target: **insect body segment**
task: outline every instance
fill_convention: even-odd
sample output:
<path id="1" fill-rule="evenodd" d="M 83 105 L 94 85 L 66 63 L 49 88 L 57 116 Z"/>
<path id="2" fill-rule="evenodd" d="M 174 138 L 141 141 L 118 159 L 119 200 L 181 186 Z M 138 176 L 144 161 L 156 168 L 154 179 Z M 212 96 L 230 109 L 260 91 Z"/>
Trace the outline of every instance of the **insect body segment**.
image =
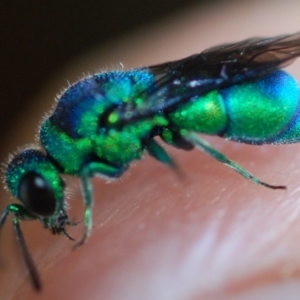
<path id="1" fill-rule="evenodd" d="M 112 72 L 94 75 L 75 84 L 62 96 L 53 115 L 41 126 L 40 139 L 47 152 L 59 165 L 63 173 L 74 175 L 79 175 L 82 168 L 92 162 L 100 162 L 119 169 L 125 169 L 132 160 L 141 158 L 143 151 L 143 140 L 149 138 L 152 128 L 163 119 L 154 118 L 142 120 L 126 125 L 122 129 L 116 128 L 113 113 L 116 107 L 121 108 L 127 103 L 145 101 L 145 94 L 143 99 L 138 97 L 141 91 L 145 90 L 153 83 L 154 77 L 150 72 L 136 70 L 128 72 Z M 108 172 L 105 176 L 115 176 L 114 172 Z"/>
<path id="2" fill-rule="evenodd" d="M 188 103 L 181 105 L 169 114 L 168 117 L 172 125 L 185 130 L 214 135 L 219 135 L 226 138 L 240 142 L 253 144 L 276 143 L 288 143 L 299 141 L 299 122 L 297 118 L 300 96 L 298 84 L 294 78 L 283 71 L 279 70 L 255 81 L 248 82 L 223 89 L 219 91 L 213 91 L 205 95 L 192 99 Z"/>
<path id="3" fill-rule="evenodd" d="M 299 86 L 295 79 L 283 71 L 277 71 L 255 82 L 242 84 L 239 90 L 234 87 L 227 88 L 222 93 L 228 102 L 228 113 L 230 120 L 227 132 L 224 135 L 224 137 L 237 141 L 254 144 L 271 143 L 290 143 L 292 140 L 285 139 L 282 134 L 292 129 L 290 127 L 294 119 L 299 105 Z"/>
<path id="4" fill-rule="evenodd" d="M 84 234 L 76 246 L 83 244 L 89 235 L 92 225 L 93 196 L 91 178 L 96 175 L 109 178 L 117 178 L 125 172 L 132 161 L 140 159 L 146 151 L 157 160 L 175 169 L 177 165 L 154 137 L 159 137 L 168 144 L 184 150 L 190 150 L 197 147 L 220 162 L 227 165 L 246 178 L 261 185 L 274 189 L 286 188 L 280 185 L 271 185 L 258 179 L 200 138 L 197 133 L 217 135 L 234 141 L 258 145 L 268 143 L 291 143 L 300 141 L 300 128 L 299 87 L 294 78 L 279 69 L 290 63 L 300 55 L 300 33 L 266 39 L 250 39 L 238 43 L 218 46 L 181 60 L 129 71 L 115 71 L 97 74 L 83 79 L 71 86 L 61 95 L 54 111 L 43 123 L 40 129 L 40 141 L 44 150 L 26 149 L 13 157 L 7 165 L 5 179 L 7 187 L 16 198 L 20 200 L 22 204 L 9 204 L 0 217 L 0 227 L 2 227 L 9 214 L 13 214 L 13 223 L 18 241 L 35 289 L 40 289 L 40 281 L 26 246 L 20 226 L 20 220 L 38 220 L 53 233 L 63 234 L 72 239 L 66 231 L 66 225 L 77 225 L 69 221 L 64 198 L 64 183 L 60 174 L 69 174 L 80 178 L 85 209 L 84 218 Z"/>

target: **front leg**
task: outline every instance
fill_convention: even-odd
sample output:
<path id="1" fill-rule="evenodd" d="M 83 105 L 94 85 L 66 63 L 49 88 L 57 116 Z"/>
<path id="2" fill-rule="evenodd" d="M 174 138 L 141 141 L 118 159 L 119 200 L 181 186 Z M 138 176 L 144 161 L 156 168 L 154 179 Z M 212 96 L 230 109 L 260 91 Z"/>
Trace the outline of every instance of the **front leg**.
<path id="1" fill-rule="evenodd" d="M 109 165 L 99 162 L 92 162 L 85 166 L 82 170 L 80 174 L 82 193 L 85 208 L 84 217 L 84 232 L 83 236 L 79 242 L 75 244 L 74 248 L 80 246 L 85 243 L 85 242 L 89 236 L 92 226 L 92 210 L 94 201 L 93 194 L 93 188 L 91 182 L 91 178 L 96 174 L 102 175 L 105 177 L 119 177 L 127 168 L 127 166 L 120 168 L 113 167 Z"/>
<path id="2" fill-rule="evenodd" d="M 38 218 L 25 208 L 22 204 L 10 204 L 5 208 L 0 217 L 0 229 L 1 229 L 10 213 L 13 215 L 13 227 L 15 231 L 17 241 L 19 245 L 25 264 L 28 270 L 31 281 L 34 288 L 37 291 L 41 290 L 41 284 L 38 272 L 32 259 L 30 254 L 22 232 L 20 224 L 20 219 L 27 220 L 35 220 Z"/>

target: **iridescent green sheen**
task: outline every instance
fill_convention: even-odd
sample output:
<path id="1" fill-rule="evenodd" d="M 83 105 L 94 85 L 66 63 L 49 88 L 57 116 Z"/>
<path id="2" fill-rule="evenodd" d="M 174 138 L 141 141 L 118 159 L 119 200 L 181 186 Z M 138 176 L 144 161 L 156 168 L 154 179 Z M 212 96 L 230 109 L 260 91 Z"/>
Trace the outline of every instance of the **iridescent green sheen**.
<path id="1" fill-rule="evenodd" d="M 218 91 L 213 91 L 201 97 L 194 97 L 191 101 L 187 103 L 182 105 L 173 112 L 168 115 L 168 119 L 169 119 L 172 125 L 182 129 L 190 130 L 207 134 L 216 135 L 224 130 L 228 119 L 223 99 Z"/>
<path id="2" fill-rule="evenodd" d="M 44 146 L 46 150 L 55 160 L 58 165 L 63 169 L 64 173 L 74 175 L 78 175 L 90 153 L 92 153 L 93 146 L 91 138 L 72 139 L 69 135 L 59 130 L 53 125 L 49 119 L 42 124 L 40 131 L 40 139 Z"/>
<path id="3" fill-rule="evenodd" d="M 141 158 L 143 154 L 144 147 L 142 143 L 143 138 L 149 135 L 155 124 L 153 121 L 149 120 L 150 121 L 138 122 L 133 125 L 125 126 L 121 131 L 113 128 L 109 130 L 106 134 L 99 135 L 94 137 L 94 143 L 95 147 L 94 150 L 97 156 L 105 160 L 114 165 L 121 165 L 128 164 L 133 160 Z"/>
<path id="4" fill-rule="evenodd" d="M 110 113 L 110 109 L 129 101 L 138 106 L 142 104 L 146 99 L 146 94 L 140 95 L 142 91 L 148 88 L 153 82 L 153 75 L 146 71 L 135 71 L 127 72 L 115 71 L 108 73 L 98 74 L 74 85 L 62 97 L 62 99 L 53 115 L 42 124 L 40 131 L 40 139 L 48 154 L 53 158 L 63 171 L 63 173 L 74 175 L 79 175 L 84 166 L 88 164 L 91 160 L 100 160 L 114 166 L 124 167 L 134 160 L 142 157 L 144 149 L 143 139 L 148 138 L 155 127 L 166 126 L 168 123 L 166 119 L 160 115 L 124 126 L 122 129 L 114 128 L 114 124 L 118 121 L 118 115 L 113 112 Z M 72 106 L 74 101 L 76 105 L 76 111 L 68 118 L 69 113 L 68 108 Z M 85 93 L 83 101 L 78 100 L 75 96 Z M 60 117 L 57 122 L 57 113 L 64 114 L 65 119 Z M 61 130 L 62 127 L 67 130 Z"/>
<path id="5" fill-rule="evenodd" d="M 44 178 L 45 178 L 48 183 L 51 187 L 54 193 L 56 201 L 56 207 L 55 211 L 58 212 L 63 209 L 64 201 L 64 194 L 62 180 L 61 180 L 59 172 L 55 166 L 47 159 L 45 155 L 38 150 L 34 149 L 27 149 L 17 155 L 10 161 L 6 170 L 5 178 L 7 186 L 12 193 L 16 198 L 19 198 L 19 184 L 23 176 L 32 170 Z"/>
<path id="6" fill-rule="evenodd" d="M 299 142 L 300 130 L 300 113 L 298 108 L 297 114 L 293 121 L 292 121 L 288 130 L 284 131 L 276 137 L 272 143 L 273 144 L 280 144 L 297 143 Z"/>
<path id="7" fill-rule="evenodd" d="M 299 88 L 298 84 L 294 78 L 283 71 L 278 71 L 260 80 L 243 84 L 238 86 L 233 86 L 221 92 L 227 107 L 227 113 L 230 118 L 229 126 L 224 136 L 233 140 L 256 144 L 259 143 L 274 142 L 274 139 L 283 131 L 285 131 L 293 119 L 299 102 Z"/>
<path id="8" fill-rule="evenodd" d="M 191 101 L 180 106 L 175 110 L 167 115 L 171 125 L 183 129 L 213 135 L 217 134 L 235 141 L 254 144 L 271 143 L 288 143 L 299 140 L 300 121 L 295 122 L 295 114 L 297 111 L 300 96 L 298 83 L 294 78 L 285 72 L 280 70 L 258 80 L 237 85 L 218 91 L 213 91 L 203 96 L 192 98 Z M 170 139 L 165 131 L 164 136 L 165 140 Z M 293 129 L 293 133 L 288 132 Z"/>

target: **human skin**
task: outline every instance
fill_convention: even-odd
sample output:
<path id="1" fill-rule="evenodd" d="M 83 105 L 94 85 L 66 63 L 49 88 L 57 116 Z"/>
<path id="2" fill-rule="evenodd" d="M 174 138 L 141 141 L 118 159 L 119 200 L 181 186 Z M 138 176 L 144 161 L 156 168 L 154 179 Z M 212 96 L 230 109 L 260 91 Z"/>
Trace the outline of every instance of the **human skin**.
<path id="1" fill-rule="evenodd" d="M 184 172 L 183 177 L 149 157 L 137 162 L 120 180 L 107 184 L 104 180 L 97 178 L 93 180 L 95 203 L 93 212 L 94 226 L 88 243 L 72 252 L 73 243 L 62 236 L 53 236 L 35 222 L 24 222 L 24 234 L 42 281 L 43 289 L 39 294 L 33 291 L 9 227 L 11 223 L 7 222 L 1 241 L 1 257 L 5 258 L 0 275 L 0 289 L 4 299 L 187 299 L 298 299 L 300 288 L 300 257 L 299 244 L 300 234 L 298 177 L 300 162 L 299 145 L 271 146 L 253 146 L 224 141 L 213 136 L 206 139 L 217 148 L 249 170 L 254 175 L 271 184 L 287 185 L 287 190 L 271 190 L 254 184 L 197 150 L 189 152 L 166 148 Z M 231 42 L 257 35 L 270 36 L 278 34 L 296 32 L 300 27 L 298 16 L 300 5 L 292 2 L 294 6 L 275 4 L 269 9 L 267 2 L 261 1 L 250 6 L 243 4 L 228 4 L 202 12 L 194 9 L 171 23 L 167 22 L 142 33 L 143 37 L 133 46 L 132 39 L 125 39 L 128 48 L 111 47 L 116 51 L 114 60 L 104 51 L 102 55 L 107 61 L 92 57 L 90 62 L 83 66 L 79 62 L 75 64 L 81 72 L 93 65 L 108 64 L 122 60 L 121 53 L 129 65 L 136 66 L 143 64 L 142 57 L 146 57 L 144 64 L 161 62 L 186 56 L 222 42 Z M 82 198 L 76 181 L 68 179 L 71 194 L 68 200 L 71 206 L 70 220 L 81 220 L 83 215 Z M 82 233 L 82 222 L 75 227 L 70 228 L 69 233 L 79 240 Z M 293 69 L 293 74 L 300 79 L 300 71 Z M 194 40 L 196 31 L 199 36 L 197 44 Z M 200 49 L 195 50 L 196 43 Z"/>

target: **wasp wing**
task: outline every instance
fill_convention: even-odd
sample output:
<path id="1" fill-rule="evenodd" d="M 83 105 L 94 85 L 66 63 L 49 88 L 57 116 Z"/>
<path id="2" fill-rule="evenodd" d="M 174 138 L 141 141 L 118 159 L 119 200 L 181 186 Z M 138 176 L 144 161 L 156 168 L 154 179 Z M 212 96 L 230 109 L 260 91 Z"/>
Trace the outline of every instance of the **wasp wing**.
<path id="1" fill-rule="evenodd" d="M 150 117 L 163 110 L 166 111 L 173 109 L 178 105 L 185 103 L 196 96 L 200 96 L 216 89 L 221 89 L 250 80 L 256 79 L 288 65 L 294 61 L 300 54 L 300 32 L 295 34 L 278 36 L 271 38 L 251 38 L 237 43 L 220 45 L 206 50 L 198 54 L 179 60 L 156 65 L 144 69 L 149 71 L 155 75 L 156 81 L 150 88 L 142 92 L 139 98 L 147 100 L 137 105 L 135 101 L 131 101 L 116 110 L 119 116 L 120 123 L 124 124 L 144 118 Z"/>

